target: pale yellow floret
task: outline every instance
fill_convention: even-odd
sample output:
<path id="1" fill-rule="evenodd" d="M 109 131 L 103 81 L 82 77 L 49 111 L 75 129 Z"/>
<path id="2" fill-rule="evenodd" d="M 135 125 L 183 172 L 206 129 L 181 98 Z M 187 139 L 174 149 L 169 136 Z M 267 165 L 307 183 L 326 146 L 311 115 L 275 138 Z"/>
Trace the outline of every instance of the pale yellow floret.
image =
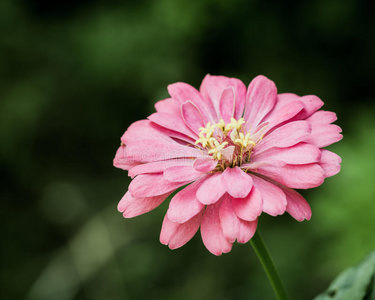
<path id="1" fill-rule="evenodd" d="M 211 124 L 209 121 L 206 126 L 207 127 L 203 127 L 199 128 L 199 139 L 194 143 L 197 144 L 201 143 L 203 147 L 206 147 L 210 140 L 215 129 L 216 125 L 217 124 L 211 125 Z"/>
<path id="2" fill-rule="evenodd" d="M 230 131 L 232 129 L 236 129 L 237 131 L 241 131 L 240 130 L 242 126 L 242 124 L 245 124 L 245 122 L 243 118 L 241 118 L 238 120 L 234 119 L 236 118 L 231 118 L 231 122 L 225 126 L 225 131 Z"/>
<path id="3" fill-rule="evenodd" d="M 239 138 L 234 141 L 234 143 L 243 147 L 246 148 L 251 144 L 254 146 L 255 146 L 255 142 L 254 141 L 250 139 L 250 133 L 247 133 L 246 136 L 241 132 L 240 134 L 239 132 Z"/>
<path id="4" fill-rule="evenodd" d="M 228 143 L 229 142 L 224 142 L 221 144 L 216 140 L 215 139 L 213 149 L 209 150 L 208 153 L 208 154 L 212 154 L 214 159 L 216 159 L 221 160 L 222 156 L 222 153 L 220 151 L 224 149 L 224 148 Z"/>
<path id="5" fill-rule="evenodd" d="M 217 123 L 212 126 L 214 126 L 218 128 L 222 131 L 224 132 L 225 130 L 225 126 L 226 126 L 224 121 L 223 119 L 219 119 L 221 120 Z"/>
<path id="6" fill-rule="evenodd" d="M 200 137 L 199 139 L 195 141 L 196 146 L 197 144 L 201 143 L 203 147 L 206 147 L 208 140 L 204 137 Z"/>
<path id="7" fill-rule="evenodd" d="M 209 121 L 206 125 L 206 127 L 201 127 L 200 126 L 199 131 L 205 132 L 205 130 L 207 130 L 211 128 L 212 127 L 210 122 Z"/>
<path id="8" fill-rule="evenodd" d="M 211 134 L 213 133 L 216 126 L 216 124 L 211 125 L 211 124 L 209 121 L 206 126 L 207 127 L 203 127 L 199 128 L 200 134 Z"/>

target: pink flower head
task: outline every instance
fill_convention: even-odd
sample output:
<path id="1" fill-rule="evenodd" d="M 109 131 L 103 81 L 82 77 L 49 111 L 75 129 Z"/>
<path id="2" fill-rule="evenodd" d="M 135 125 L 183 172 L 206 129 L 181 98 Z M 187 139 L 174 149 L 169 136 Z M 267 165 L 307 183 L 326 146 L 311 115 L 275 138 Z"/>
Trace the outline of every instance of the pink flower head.
<path id="1" fill-rule="evenodd" d="M 118 204 L 118 209 L 125 218 L 135 217 L 152 210 L 158 206 L 172 193 L 182 187 L 172 198 L 162 226 L 160 241 L 172 249 L 181 247 L 193 237 L 200 227 L 203 243 L 209 251 L 216 255 L 229 252 L 234 242 L 247 243 L 256 231 L 258 217 L 264 212 L 272 216 L 281 215 L 286 211 L 298 221 L 311 218 L 310 204 L 294 189 L 306 189 L 320 186 L 326 178 L 339 173 L 341 157 L 323 148 L 342 139 L 340 126 L 330 124 L 336 120 L 335 112 L 318 111 L 324 103 L 317 97 L 310 95 L 301 97 L 291 93 L 277 94 L 275 83 L 263 76 L 256 77 L 247 88 L 239 79 L 206 75 L 199 91 L 185 83 L 177 83 L 167 86 L 171 98 L 157 102 L 155 106 L 157 112 L 131 125 L 121 138 L 122 143 L 116 154 L 113 165 L 128 171 L 133 179 L 127 192 Z"/>

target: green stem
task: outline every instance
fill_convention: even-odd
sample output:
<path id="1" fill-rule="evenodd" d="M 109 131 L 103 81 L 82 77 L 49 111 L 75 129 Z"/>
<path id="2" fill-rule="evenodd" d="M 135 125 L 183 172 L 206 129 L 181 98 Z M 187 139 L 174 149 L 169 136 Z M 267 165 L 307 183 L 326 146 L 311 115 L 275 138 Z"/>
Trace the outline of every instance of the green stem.
<path id="1" fill-rule="evenodd" d="M 287 300 L 289 299 L 280 277 L 277 271 L 270 255 L 268 251 L 258 230 L 257 230 L 252 238 L 250 242 L 260 261 L 266 273 L 276 295 L 278 300 Z"/>

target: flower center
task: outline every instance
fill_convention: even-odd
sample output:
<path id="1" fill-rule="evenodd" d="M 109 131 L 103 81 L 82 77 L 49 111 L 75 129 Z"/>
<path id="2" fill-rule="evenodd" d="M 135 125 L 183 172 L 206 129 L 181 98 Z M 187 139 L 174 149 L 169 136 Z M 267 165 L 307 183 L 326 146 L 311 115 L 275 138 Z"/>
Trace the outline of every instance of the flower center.
<path id="1" fill-rule="evenodd" d="M 226 125 L 223 119 L 222 119 L 216 124 L 207 123 L 206 127 L 199 128 L 199 137 L 195 143 L 196 145 L 201 144 L 208 152 L 208 154 L 218 161 L 218 167 L 223 170 L 228 167 L 239 166 L 250 162 L 251 154 L 253 149 L 262 138 L 268 123 L 261 123 L 252 134 L 251 130 L 247 132 L 244 126 L 245 122 L 243 118 L 237 120 L 231 117 L 231 122 Z"/>

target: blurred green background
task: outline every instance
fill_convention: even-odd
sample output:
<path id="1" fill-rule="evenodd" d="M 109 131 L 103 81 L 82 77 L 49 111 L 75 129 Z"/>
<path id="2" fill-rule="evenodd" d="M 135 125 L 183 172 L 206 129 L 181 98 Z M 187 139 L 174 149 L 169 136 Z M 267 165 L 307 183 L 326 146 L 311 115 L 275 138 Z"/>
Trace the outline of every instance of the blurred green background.
<path id="1" fill-rule="evenodd" d="M 254 76 L 263 74 L 275 81 L 279 91 L 318 95 L 325 103 L 324 109 L 336 111 L 345 139 L 329 148 L 343 157 L 342 171 L 319 188 L 302 192 L 312 206 L 313 220 L 299 223 L 287 215 L 275 218 L 262 214 L 259 227 L 293 299 L 309 299 L 323 291 L 340 271 L 357 262 L 374 248 L 375 148 L 374 97 L 375 71 L 375 1 L 315 0 L 311 1 L 183 0 L 94 1 L 1 0 L 0 5 L 0 156 L 2 173 L 1 188 L 1 299 L 248 299 L 274 299 L 269 283 L 250 245 L 235 244 L 231 252 L 218 258 L 204 248 L 199 233 L 181 249 L 172 251 L 159 243 L 159 231 L 168 203 L 143 216 L 125 220 L 115 207 L 130 183 L 126 172 L 112 167 L 112 160 L 123 132 L 134 121 L 145 118 L 154 111 L 153 103 L 167 97 L 167 85 L 181 80 L 198 87 L 206 73 L 238 77 L 247 85 Z"/>

